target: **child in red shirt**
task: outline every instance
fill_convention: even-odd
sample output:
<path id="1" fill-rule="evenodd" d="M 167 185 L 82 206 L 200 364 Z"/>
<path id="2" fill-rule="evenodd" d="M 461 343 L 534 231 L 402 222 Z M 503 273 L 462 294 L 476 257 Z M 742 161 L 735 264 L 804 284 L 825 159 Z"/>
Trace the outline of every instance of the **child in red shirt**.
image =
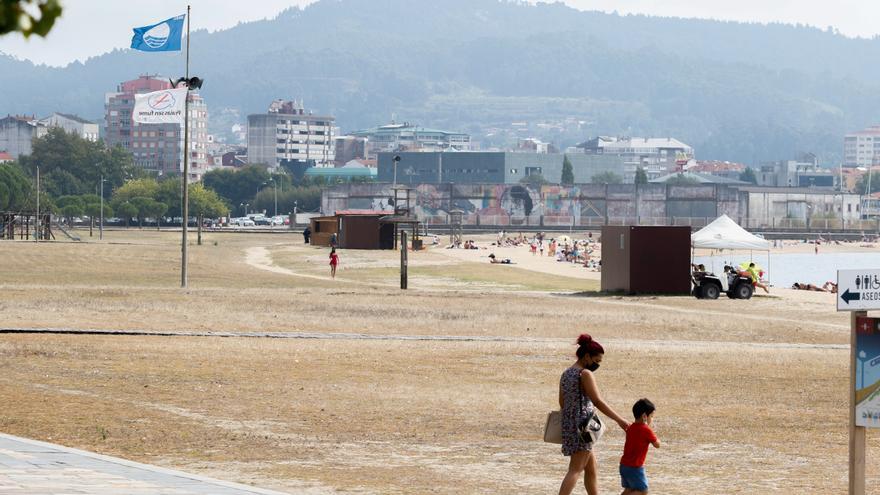
<path id="1" fill-rule="evenodd" d="M 621 457 L 620 466 L 621 484 L 624 489 L 621 495 L 646 495 L 648 491 L 648 485 L 644 467 L 649 444 L 660 449 L 660 442 L 650 427 L 655 410 L 655 406 L 650 400 L 643 398 L 636 402 L 632 408 L 635 421 L 627 430 L 623 456 Z"/>
<path id="2" fill-rule="evenodd" d="M 339 263 L 339 258 L 337 253 L 335 247 L 332 247 L 329 255 L 330 261 L 329 263 L 331 268 L 331 277 L 335 279 L 336 270 Z"/>

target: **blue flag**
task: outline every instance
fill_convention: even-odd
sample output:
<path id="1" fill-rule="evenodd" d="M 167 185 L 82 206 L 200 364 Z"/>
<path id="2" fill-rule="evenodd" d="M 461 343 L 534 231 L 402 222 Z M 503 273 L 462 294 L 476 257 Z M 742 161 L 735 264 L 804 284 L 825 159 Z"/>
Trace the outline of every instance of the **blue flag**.
<path id="1" fill-rule="evenodd" d="M 148 26 L 134 28 L 134 35 L 132 39 L 131 48 L 143 51 L 151 52 L 166 51 L 180 51 L 183 26 L 186 14 L 184 14 L 166 20 L 156 24 Z"/>

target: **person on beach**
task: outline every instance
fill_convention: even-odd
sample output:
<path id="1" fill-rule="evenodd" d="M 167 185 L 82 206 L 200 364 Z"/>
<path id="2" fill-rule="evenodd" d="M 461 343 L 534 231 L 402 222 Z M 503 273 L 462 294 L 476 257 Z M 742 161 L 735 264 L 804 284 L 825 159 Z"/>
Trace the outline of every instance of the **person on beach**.
<path id="1" fill-rule="evenodd" d="M 331 268 L 331 278 L 335 279 L 336 270 L 339 263 L 339 257 L 336 252 L 336 248 L 334 246 L 331 250 L 329 257 L 330 259 L 329 263 Z"/>
<path id="2" fill-rule="evenodd" d="M 560 379 L 559 392 L 559 402 L 561 411 L 562 449 L 563 455 L 570 457 L 568 470 L 560 486 L 559 495 L 570 495 L 583 472 L 584 485 L 588 495 L 598 495 L 598 467 L 592 444 L 582 441 L 578 431 L 578 425 L 593 414 L 597 409 L 613 420 L 626 432 L 631 425 L 612 409 L 601 397 L 594 374 L 599 367 L 604 355 L 604 348 L 588 334 L 581 334 L 577 340 L 578 348 L 576 352 L 577 360 L 573 365 L 564 371 Z"/>
<path id="3" fill-rule="evenodd" d="M 635 420 L 627 431 L 623 454 L 620 461 L 620 468 L 621 484 L 624 489 L 621 495 L 648 495 L 648 484 L 644 467 L 649 445 L 660 448 L 660 442 L 651 428 L 652 421 L 655 410 L 654 403 L 643 397 L 634 404 L 632 410 Z"/>
<path id="4" fill-rule="evenodd" d="M 769 293 L 769 290 L 766 284 L 764 284 L 761 280 L 754 263 L 750 263 L 748 268 L 746 272 L 751 279 L 754 286 L 762 288 L 766 292 L 764 293 Z"/>

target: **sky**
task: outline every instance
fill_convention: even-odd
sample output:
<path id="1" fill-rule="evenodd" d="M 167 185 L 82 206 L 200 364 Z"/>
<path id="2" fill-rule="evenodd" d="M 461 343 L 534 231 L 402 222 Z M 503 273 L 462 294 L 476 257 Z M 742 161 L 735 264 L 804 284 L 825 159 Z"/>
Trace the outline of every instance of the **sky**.
<path id="1" fill-rule="evenodd" d="M 0 38 L 0 51 L 19 58 L 54 66 L 62 66 L 77 60 L 82 61 L 117 48 L 128 48 L 134 27 L 152 24 L 185 12 L 186 1 L 166 0 L 152 0 L 148 2 L 134 2 L 115 0 L 62 0 L 65 12 L 45 40 L 35 36 L 28 40 L 15 33 Z M 880 2 L 867 0 L 735 0 L 563 0 L 567 4 L 578 9 L 675 17 L 688 17 L 742 21 L 799 23 L 823 28 L 831 26 L 848 36 L 872 37 L 879 34 Z M 243 22 L 272 18 L 287 7 L 308 5 L 313 0 L 189 0 L 192 7 L 192 29 L 222 30 Z"/>

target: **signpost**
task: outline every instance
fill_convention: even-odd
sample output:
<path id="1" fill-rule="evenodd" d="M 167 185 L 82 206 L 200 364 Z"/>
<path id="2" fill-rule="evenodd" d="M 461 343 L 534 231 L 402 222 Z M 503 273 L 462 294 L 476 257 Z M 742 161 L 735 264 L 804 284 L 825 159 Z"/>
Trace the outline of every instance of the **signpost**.
<path id="1" fill-rule="evenodd" d="M 837 311 L 851 311 L 849 449 L 849 495 L 865 495 L 865 467 L 866 427 L 880 427 L 880 319 L 867 317 L 867 310 L 880 309 L 880 270 L 863 269 L 865 270 L 838 270 Z"/>

